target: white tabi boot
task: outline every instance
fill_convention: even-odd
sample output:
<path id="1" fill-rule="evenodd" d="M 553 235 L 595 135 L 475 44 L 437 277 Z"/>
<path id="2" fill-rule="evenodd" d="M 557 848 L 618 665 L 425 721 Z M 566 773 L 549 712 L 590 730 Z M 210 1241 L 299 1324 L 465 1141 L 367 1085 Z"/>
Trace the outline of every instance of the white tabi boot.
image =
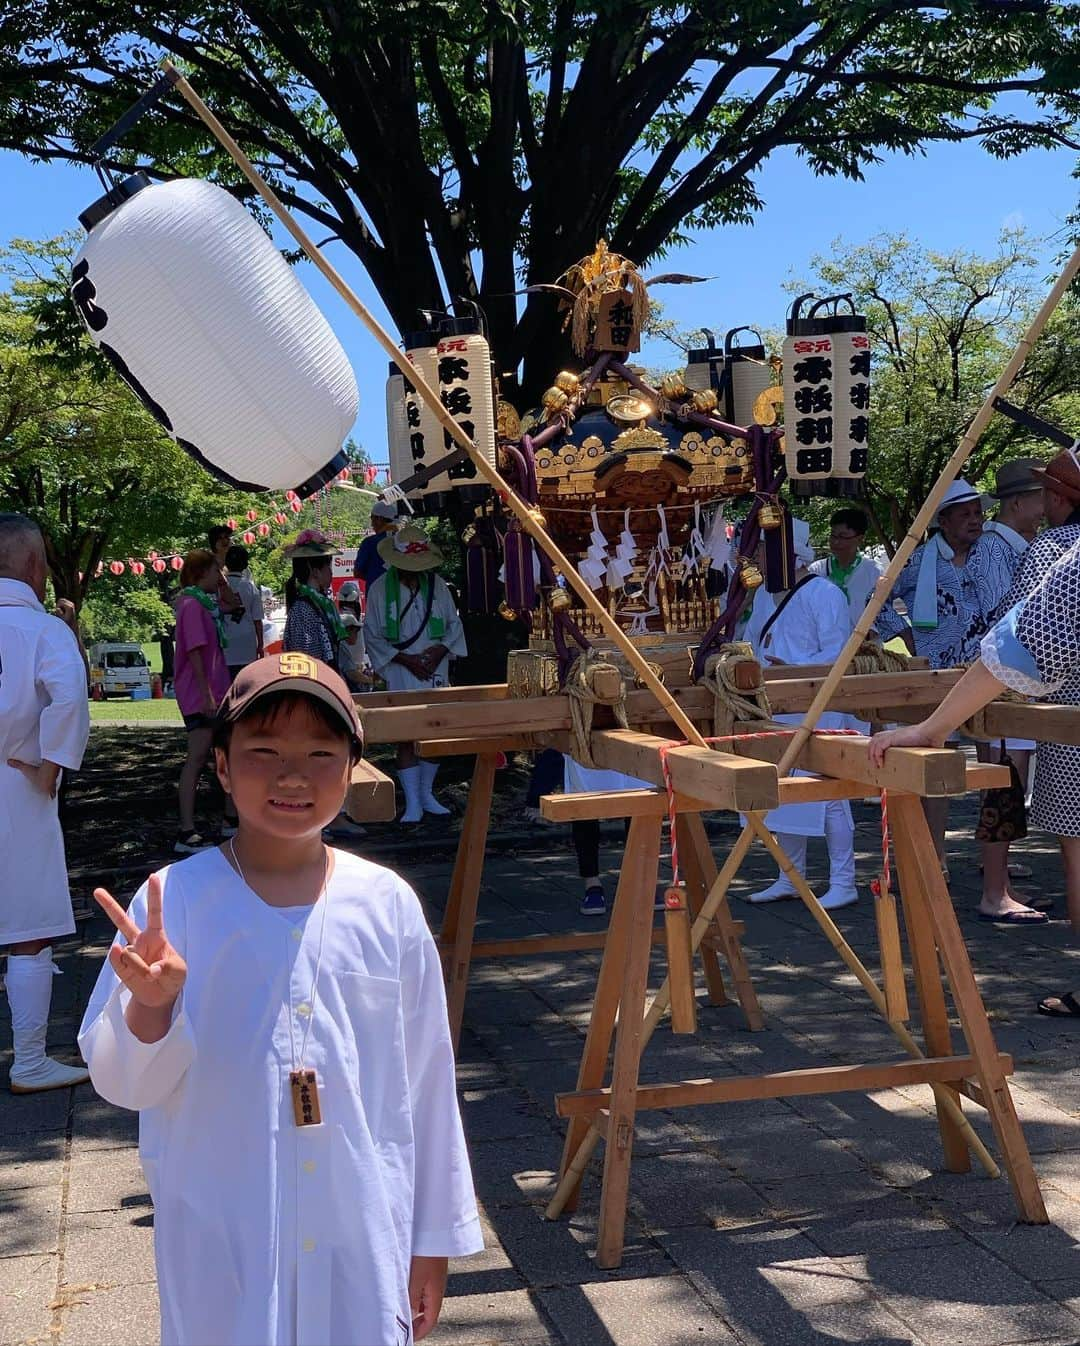
<path id="1" fill-rule="evenodd" d="M 807 837 L 801 835 L 777 833 L 776 840 L 785 852 L 796 870 L 805 877 L 806 865 Z M 782 871 L 773 884 L 767 888 L 752 895 L 747 900 L 752 903 L 760 904 L 796 898 L 797 894 L 794 887 Z"/>
<path id="2" fill-rule="evenodd" d="M 9 955 L 5 980 L 12 1022 L 14 1059 L 10 1072 L 11 1093 L 22 1094 L 68 1087 L 88 1081 L 91 1077 L 85 1066 L 69 1067 L 46 1056 L 45 1049 L 54 970 L 51 947 L 46 947 L 36 955 Z"/>
<path id="3" fill-rule="evenodd" d="M 855 903 L 858 899 L 855 874 L 854 838 L 854 824 L 845 801 L 828 801 L 825 810 L 825 831 L 830 867 L 830 882 L 828 890 L 820 899 L 823 909 L 834 910 Z"/>
<path id="4" fill-rule="evenodd" d="M 399 823 L 410 824 L 420 823 L 423 817 L 423 807 L 421 801 L 421 765 L 398 769 L 398 777 L 404 793 L 406 806 L 404 811 L 398 819 Z"/>
<path id="5" fill-rule="evenodd" d="M 433 794 L 433 785 L 438 769 L 438 762 L 426 761 L 421 761 L 419 766 L 420 778 L 420 799 L 423 812 L 438 816 L 449 816 L 451 811 L 436 800 Z"/>

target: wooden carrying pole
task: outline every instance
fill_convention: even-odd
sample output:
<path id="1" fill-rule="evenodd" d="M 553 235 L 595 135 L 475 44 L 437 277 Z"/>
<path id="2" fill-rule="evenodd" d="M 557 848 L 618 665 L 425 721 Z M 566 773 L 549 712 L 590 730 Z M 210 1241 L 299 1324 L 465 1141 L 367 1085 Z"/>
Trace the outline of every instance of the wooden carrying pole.
<path id="1" fill-rule="evenodd" d="M 540 520 L 539 512 L 530 508 L 480 452 L 443 405 L 439 397 L 418 368 L 408 363 L 401 350 L 312 241 L 258 172 L 243 151 L 171 61 L 166 59 L 161 65 L 182 95 L 239 167 L 242 173 L 324 276 L 364 324 L 428 406 L 455 443 L 466 452 L 484 481 L 497 492 L 525 530 L 543 549 L 608 636 L 629 661 L 643 685 L 650 690 L 689 743 L 699 747 L 707 746 L 702 736 L 652 670 L 645 659 L 547 533 Z"/>

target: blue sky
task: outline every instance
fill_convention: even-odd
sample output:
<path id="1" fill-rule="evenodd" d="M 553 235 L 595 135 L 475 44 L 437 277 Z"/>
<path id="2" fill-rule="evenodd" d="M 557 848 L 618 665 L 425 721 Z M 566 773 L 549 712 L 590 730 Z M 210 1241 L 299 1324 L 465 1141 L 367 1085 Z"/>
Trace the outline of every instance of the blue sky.
<path id="1" fill-rule="evenodd" d="M 1004 162 L 993 159 L 973 143 L 932 146 L 922 157 L 891 156 L 861 183 L 814 177 L 791 151 L 774 157 L 758 180 L 765 207 L 752 225 L 729 227 L 696 237 L 693 243 L 670 254 L 661 267 L 720 278 L 707 284 L 659 290 L 668 315 L 686 330 L 704 325 L 719 334 L 739 324 L 776 328 L 782 324 L 787 300 L 782 284 L 792 276 L 807 275 L 813 255 L 827 250 L 836 238 L 855 245 L 884 230 L 904 231 L 936 250 L 992 251 L 1001 226 L 1021 224 L 1049 240 L 1042 250 L 1048 269 L 1062 243 L 1053 240 L 1076 201 L 1078 184 L 1070 176 L 1077 160 L 1071 151 L 1033 151 Z M 52 236 L 77 227 L 77 212 L 101 193 L 96 177 L 87 168 L 33 163 L 11 152 L 0 152 L 0 239 Z M 312 266 L 304 264 L 300 273 L 335 329 L 355 368 L 362 401 L 354 435 L 377 463 L 386 460 L 384 397 L 386 359 L 381 349 Z M 388 317 L 360 267 L 343 247 L 332 245 L 326 252 L 382 323 L 389 325 Z M 647 365 L 675 365 L 674 348 L 662 341 L 647 344 L 638 358 Z"/>

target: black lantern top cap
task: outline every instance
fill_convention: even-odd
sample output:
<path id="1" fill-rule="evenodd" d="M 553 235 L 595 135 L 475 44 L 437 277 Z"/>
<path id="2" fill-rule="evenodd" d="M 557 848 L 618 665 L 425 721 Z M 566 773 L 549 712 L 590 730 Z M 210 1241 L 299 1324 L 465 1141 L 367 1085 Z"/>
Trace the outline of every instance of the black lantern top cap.
<path id="1" fill-rule="evenodd" d="M 101 221 L 144 188 L 151 185 L 150 178 L 143 172 L 138 172 L 113 184 L 105 193 L 79 214 L 79 221 L 88 233 Z"/>

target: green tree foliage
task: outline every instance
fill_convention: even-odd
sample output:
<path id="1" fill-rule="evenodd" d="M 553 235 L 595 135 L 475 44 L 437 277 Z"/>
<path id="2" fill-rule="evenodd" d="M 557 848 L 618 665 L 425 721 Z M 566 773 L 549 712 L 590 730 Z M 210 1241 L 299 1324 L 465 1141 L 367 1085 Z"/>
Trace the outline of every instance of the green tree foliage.
<path id="1" fill-rule="evenodd" d="M 557 315 L 550 295 L 533 295 L 520 314 L 513 291 L 554 280 L 602 237 L 644 265 L 694 229 L 749 219 L 760 207 L 756 176 L 772 154 L 793 147 L 811 172 L 857 177 L 885 151 L 915 152 L 929 142 L 974 139 L 1001 158 L 1033 146 L 1075 145 L 1080 9 L 1043 0 L 965 0 L 935 5 L 906 0 L 782 0 L 674 5 L 615 0 L 584 6 L 569 0 L 453 0 L 297 4 L 290 0 L 212 0 L 182 5 L 25 0 L 5 13 L 0 48 L 0 144 L 43 159 L 87 160 L 91 145 L 154 80 L 161 55 L 172 52 L 253 159 L 320 236 L 340 240 L 364 265 L 400 329 L 412 329 L 419 309 L 440 309 L 454 296 L 477 297 L 487 313 L 501 371 L 524 365 L 524 397 L 534 397 L 562 357 Z M 158 177 L 209 173 L 244 197 L 249 193 L 185 105 L 171 97 L 137 125 L 110 156 L 117 170 L 142 166 Z"/>
<path id="2" fill-rule="evenodd" d="M 169 438 L 93 351 L 85 336 L 58 351 L 42 322 L 43 313 L 64 312 L 71 239 L 54 239 L 40 244 L 20 240 L 0 253 L 0 272 L 9 287 L 0 294 L 0 508 L 24 512 L 40 524 L 45 537 L 52 584 L 57 597 L 69 597 L 80 608 L 93 584 L 98 564 L 110 558 L 143 558 L 152 550 L 167 553 L 204 545 L 208 526 L 254 506 L 266 513 L 267 499 L 236 493 L 219 484 Z M 160 597 L 176 579 L 172 570 L 157 578 L 148 568 L 145 576 L 121 583 L 110 575 L 100 581 L 98 607 L 122 603 L 129 589 L 156 591 Z M 152 604 L 136 623 L 140 628 L 152 619 Z"/>
<path id="3" fill-rule="evenodd" d="M 866 314 L 874 350 L 868 502 L 887 546 L 892 547 L 904 534 L 1045 295 L 1045 280 L 1036 272 L 1032 240 L 1021 231 L 1005 231 L 992 258 L 959 251 L 937 253 L 902 235 L 882 235 L 860 246 L 835 245 L 831 256 L 814 258 L 814 276 L 789 284 L 792 294 L 814 289 L 819 295 L 851 291 L 857 310 Z M 1008 400 L 1075 433 L 1080 432 L 1080 309 L 1071 297 L 1058 310 L 1015 381 Z M 995 467 L 1006 459 L 1019 456 L 1046 457 L 1057 451 L 1007 418 L 997 414 L 973 454 L 964 475 L 975 484 L 991 486 Z"/>

